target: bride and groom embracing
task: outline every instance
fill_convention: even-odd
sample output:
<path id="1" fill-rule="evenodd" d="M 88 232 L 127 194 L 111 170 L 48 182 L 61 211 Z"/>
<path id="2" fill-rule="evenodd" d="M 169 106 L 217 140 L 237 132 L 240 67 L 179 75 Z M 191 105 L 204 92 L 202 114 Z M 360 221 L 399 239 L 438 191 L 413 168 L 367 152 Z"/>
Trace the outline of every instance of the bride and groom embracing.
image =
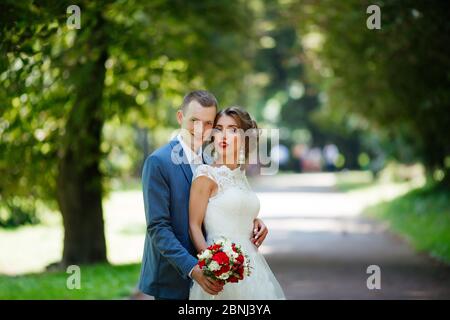
<path id="1" fill-rule="evenodd" d="M 257 218 L 260 205 L 259 200 L 248 184 L 244 168 L 249 156 L 250 148 L 242 133 L 257 127 L 255 122 L 246 111 L 238 107 L 230 107 L 218 112 L 216 99 L 210 92 L 200 90 L 191 92 L 184 97 L 181 109 L 177 113 L 177 120 L 181 127 L 181 133 L 168 143 L 151 154 L 145 161 L 142 176 L 145 212 L 147 227 L 139 286 L 141 291 L 158 299 L 190 299 L 194 300 L 211 299 L 249 299 L 253 300 L 266 299 L 285 299 L 284 293 L 258 248 L 267 235 L 267 229 L 263 222 Z M 241 281 L 228 284 L 208 276 L 199 266 L 197 256 L 221 236 L 239 245 L 251 261 L 252 273 Z M 207 141 L 214 152 L 214 156 L 208 158 L 203 147 Z"/>

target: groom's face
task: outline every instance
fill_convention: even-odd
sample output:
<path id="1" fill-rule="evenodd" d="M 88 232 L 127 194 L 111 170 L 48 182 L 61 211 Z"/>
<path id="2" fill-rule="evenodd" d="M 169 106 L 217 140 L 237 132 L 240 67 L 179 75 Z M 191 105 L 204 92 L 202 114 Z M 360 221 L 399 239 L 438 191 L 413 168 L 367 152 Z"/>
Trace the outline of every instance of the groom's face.
<path id="1" fill-rule="evenodd" d="M 194 149 L 199 146 L 210 136 L 215 117 L 217 110 L 215 106 L 203 106 L 197 101 L 193 100 L 186 106 L 185 110 L 179 110 L 177 113 L 177 119 L 184 133 L 190 135 L 191 140 L 194 144 Z"/>

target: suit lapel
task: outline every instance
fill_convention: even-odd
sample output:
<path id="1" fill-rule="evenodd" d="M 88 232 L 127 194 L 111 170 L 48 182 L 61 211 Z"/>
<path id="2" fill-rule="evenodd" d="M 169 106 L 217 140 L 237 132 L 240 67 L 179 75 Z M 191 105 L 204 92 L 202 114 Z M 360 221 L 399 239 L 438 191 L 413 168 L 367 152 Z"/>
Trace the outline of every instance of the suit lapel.
<path id="1" fill-rule="evenodd" d="M 189 184 L 191 184 L 193 175 L 191 167 L 184 152 L 182 147 L 179 142 L 176 138 L 172 140 L 171 139 L 170 144 L 172 148 L 172 152 L 175 152 L 182 159 L 181 163 L 178 163 L 182 170 L 184 175 L 187 180 Z"/>

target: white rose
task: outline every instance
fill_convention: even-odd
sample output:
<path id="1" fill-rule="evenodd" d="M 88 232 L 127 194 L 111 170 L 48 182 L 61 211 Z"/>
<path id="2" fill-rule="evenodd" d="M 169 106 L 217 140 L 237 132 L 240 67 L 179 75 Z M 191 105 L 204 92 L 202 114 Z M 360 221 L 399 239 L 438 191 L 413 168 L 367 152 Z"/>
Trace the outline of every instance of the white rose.
<path id="1" fill-rule="evenodd" d="M 210 250 L 208 249 L 205 250 L 198 256 L 200 260 L 202 260 L 210 258 L 212 255 Z"/>
<path id="2" fill-rule="evenodd" d="M 227 273 L 223 273 L 225 274 L 220 275 L 218 278 L 222 280 L 225 280 L 229 278 L 229 274 Z"/>
<path id="3" fill-rule="evenodd" d="M 210 263 L 208 268 L 212 271 L 216 271 L 220 269 L 220 265 L 215 261 L 211 261 L 211 263 Z"/>

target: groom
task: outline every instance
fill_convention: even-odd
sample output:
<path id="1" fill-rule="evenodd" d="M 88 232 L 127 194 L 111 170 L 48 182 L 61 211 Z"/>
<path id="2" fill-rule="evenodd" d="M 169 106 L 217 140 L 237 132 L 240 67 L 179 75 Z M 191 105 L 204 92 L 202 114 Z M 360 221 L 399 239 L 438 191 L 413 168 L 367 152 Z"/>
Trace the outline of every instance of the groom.
<path id="1" fill-rule="evenodd" d="M 215 295 L 223 289 L 222 285 L 210 278 L 205 276 L 197 264 L 196 252 L 189 235 L 189 199 L 191 182 L 193 173 L 198 165 L 204 162 L 201 147 L 203 140 L 207 138 L 212 128 L 218 104 L 216 99 L 211 93 L 201 90 L 188 93 L 184 98 L 181 109 L 177 113 L 177 119 L 182 129 L 180 134 L 174 139 L 151 154 L 145 161 L 142 177 L 145 212 L 147 228 L 139 286 L 141 291 L 158 299 L 188 299 L 193 278 L 209 294 Z M 260 245 L 267 235 L 267 228 L 261 220 L 255 218 L 254 225 L 254 232 L 252 241 L 256 246 Z M 201 135 L 194 134 L 194 123 L 196 128 L 199 123 L 202 127 Z M 180 164 L 173 160 L 174 152 L 183 159 Z"/>

